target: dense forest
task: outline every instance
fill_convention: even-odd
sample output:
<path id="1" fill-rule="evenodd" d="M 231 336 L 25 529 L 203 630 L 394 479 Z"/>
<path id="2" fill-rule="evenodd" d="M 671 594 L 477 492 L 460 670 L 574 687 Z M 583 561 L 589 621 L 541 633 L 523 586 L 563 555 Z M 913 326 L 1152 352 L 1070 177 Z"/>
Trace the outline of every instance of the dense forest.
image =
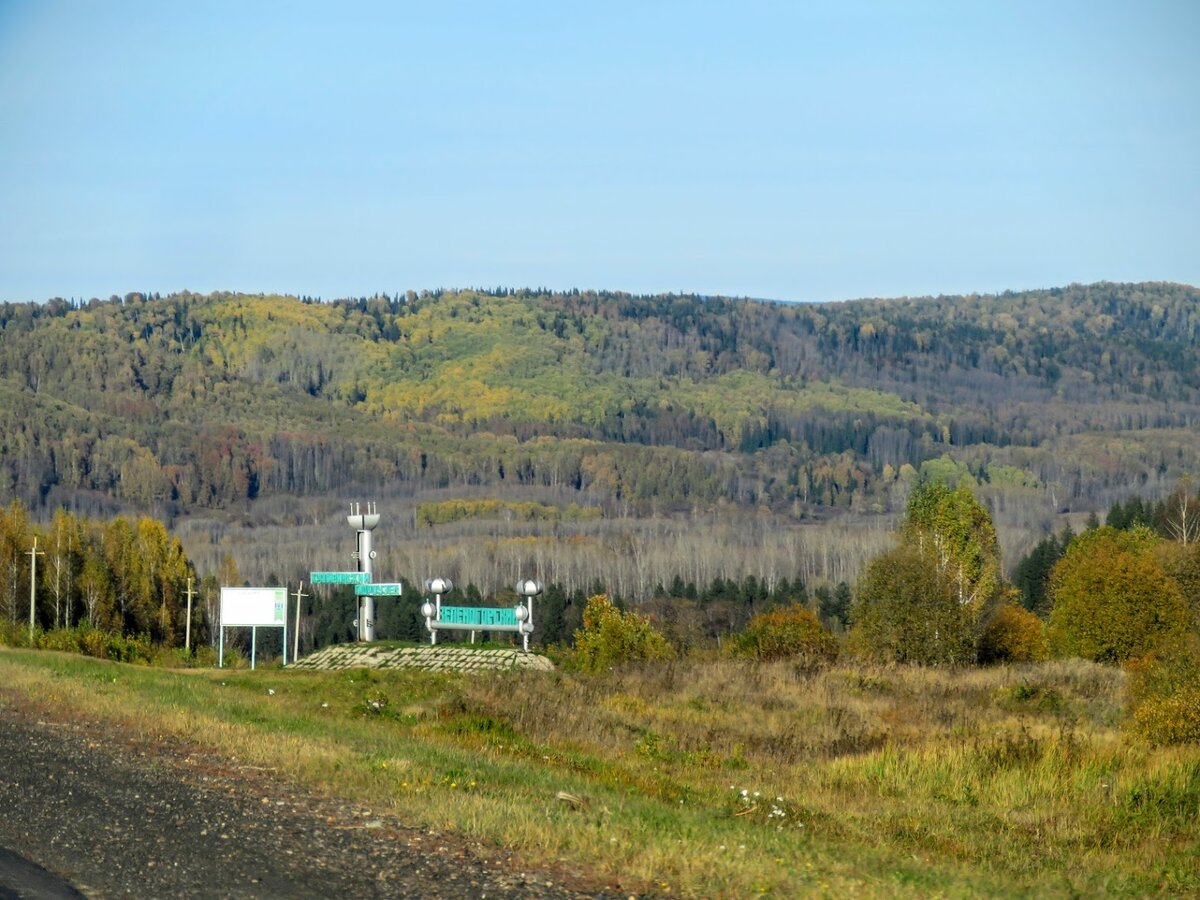
<path id="1" fill-rule="evenodd" d="M 491 591 L 534 569 L 573 592 L 606 581 L 627 597 L 649 598 L 656 584 L 760 580 L 773 587 L 785 578 L 811 585 L 851 581 L 884 543 L 915 482 L 931 476 L 969 484 L 991 511 L 1009 570 L 1040 539 L 1132 495 L 1163 497 L 1200 462 L 1195 435 L 1200 416 L 1200 290 L 1175 284 L 1098 284 L 1024 293 L 791 305 L 722 298 L 517 290 L 411 292 L 321 303 L 308 298 L 188 293 L 0 306 L 0 503 L 20 500 L 41 521 L 61 507 L 81 516 L 154 515 L 176 531 L 201 572 L 214 572 L 230 557 L 246 579 L 294 579 L 309 569 L 344 564 L 351 538 L 341 518 L 346 500 L 377 499 L 386 513 L 381 565 L 415 579 L 439 572 Z"/>

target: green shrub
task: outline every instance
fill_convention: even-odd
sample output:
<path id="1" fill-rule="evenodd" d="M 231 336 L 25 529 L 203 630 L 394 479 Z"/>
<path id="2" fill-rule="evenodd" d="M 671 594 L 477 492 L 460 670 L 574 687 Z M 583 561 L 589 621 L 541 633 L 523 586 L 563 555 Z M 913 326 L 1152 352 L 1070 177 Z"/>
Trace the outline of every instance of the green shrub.
<path id="1" fill-rule="evenodd" d="M 29 647 L 29 635 L 28 626 L 8 621 L 0 621 L 0 646 Z"/>
<path id="2" fill-rule="evenodd" d="M 833 661 L 837 655 L 837 645 L 833 636 L 824 630 L 816 616 L 802 605 L 797 604 L 786 608 L 759 614 L 752 618 L 744 631 L 736 636 L 730 644 L 730 652 L 735 655 L 767 660 L 790 658 L 799 658 L 814 665 Z"/>
<path id="3" fill-rule="evenodd" d="M 84 629 L 79 636 L 79 651 L 85 655 L 97 658 L 107 658 L 108 636 L 105 632 L 93 629 Z"/>
<path id="4" fill-rule="evenodd" d="M 125 636 L 83 624 L 70 629 L 58 629 L 35 632 L 34 645 L 38 649 L 79 654 L 95 658 L 121 662 L 128 662 L 170 668 L 215 667 L 217 662 L 217 650 L 206 645 L 197 646 L 191 654 L 181 647 L 170 647 L 152 641 L 149 635 Z M 29 646 L 28 628 L 8 622 L 0 622 L 0 645 Z"/>
<path id="5" fill-rule="evenodd" d="M 630 612 L 622 612 L 604 595 L 597 595 L 588 599 L 583 615 L 583 627 L 575 633 L 576 661 L 581 668 L 590 671 L 597 671 L 627 662 L 642 660 L 661 660 L 673 658 L 675 654 L 672 646 L 647 618 Z"/>
<path id="6" fill-rule="evenodd" d="M 193 667 L 204 668 L 213 668 L 217 667 L 218 658 L 217 649 L 206 644 L 195 648 L 192 663 Z"/>
<path id="7" fill-rule="evenodd" d="M 154 649 L 148 635 L 140 635 L 132 637 L 116 634 L 106 634 L 106 650 L 108 659 L 116 661 L 144 664 L 148 664 L 154 659 Z"/>
<path id="8" fill-rule="evenodd" d="M 80 637 L 81 629 L 58 629 L 43 633 L 38 637 L 37 646 L 41 649 L 74 653 L 80 653 Z"/>

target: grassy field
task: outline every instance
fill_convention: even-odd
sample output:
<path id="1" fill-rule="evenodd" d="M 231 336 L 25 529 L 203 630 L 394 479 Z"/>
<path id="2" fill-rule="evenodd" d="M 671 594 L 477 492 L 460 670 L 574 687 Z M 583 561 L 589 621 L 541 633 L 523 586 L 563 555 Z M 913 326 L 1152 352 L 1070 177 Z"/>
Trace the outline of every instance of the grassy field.
<path id="1" fill-rule="evenodd" d="M 120 722 L 141 737 L 183 737 L 300 783 L 431 828 L 451 830 L 522 851 L 532 860 L 569 860 L 631 890 L 683 896 L 1063 896 L 1200 894 L 1200 747 L 1155 750 L 1121 735 L 1123 676 L 1120 671 L 1075 661 L 958 672 L 845 665 L 813 672 L 785 663 L 686 661 L 592 675 L 559 672 L 457 676 L 410 672 L 174 671 L 110 663 L 62 654 L 0 649 L 0 683 L 62 712 Z"/>

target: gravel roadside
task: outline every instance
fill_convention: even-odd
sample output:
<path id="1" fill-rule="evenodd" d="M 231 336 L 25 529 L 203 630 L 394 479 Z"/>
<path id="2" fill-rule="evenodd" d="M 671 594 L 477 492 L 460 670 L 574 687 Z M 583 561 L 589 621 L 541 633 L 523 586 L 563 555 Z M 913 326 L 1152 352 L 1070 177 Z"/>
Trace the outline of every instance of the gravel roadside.
<path id="1" fill-rule="evenodd" d="M 66 880 L 88 897 L 148 897 L 203 898 L 278 897 L 565 898 L 630 896 L 574 870 L 532 870 L 507 853 L 445 834 L 405 826 L 373 812 L 291 789 L 264 773 L 183 745 L 142 745 L 108 724 L 64 721 L 0 688 L 0 845 Z"/>

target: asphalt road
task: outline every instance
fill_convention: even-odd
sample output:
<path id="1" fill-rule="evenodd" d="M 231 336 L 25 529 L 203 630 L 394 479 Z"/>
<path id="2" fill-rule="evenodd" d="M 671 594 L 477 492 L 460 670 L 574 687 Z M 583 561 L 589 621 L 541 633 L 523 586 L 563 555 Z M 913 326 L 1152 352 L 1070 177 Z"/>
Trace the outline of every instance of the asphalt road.
<path id="1" fill-rule="evenodd" d="M 330 897 L 511 898 L 625 897 L 629 895 L 567 868 L 534 870 L 512 855 L 449 835 L 409 827 L 368 810 L 288 788 L 261 770 L 241 766 L 186 745 L 140 744 L 109 724 L 58 720 L 50 711 L 33 708 L 0 687 L 0 849 L 0 898 L 126 897 L 167 898 L 326 898 Z"/>
<path id="2" fill-rule="evenodd" d="M 73 886 L 26 859 L 8 851 L 0 849 L 0 900 L 77 900 L 83 896 Z"/>

